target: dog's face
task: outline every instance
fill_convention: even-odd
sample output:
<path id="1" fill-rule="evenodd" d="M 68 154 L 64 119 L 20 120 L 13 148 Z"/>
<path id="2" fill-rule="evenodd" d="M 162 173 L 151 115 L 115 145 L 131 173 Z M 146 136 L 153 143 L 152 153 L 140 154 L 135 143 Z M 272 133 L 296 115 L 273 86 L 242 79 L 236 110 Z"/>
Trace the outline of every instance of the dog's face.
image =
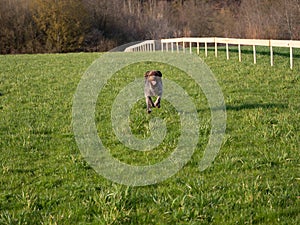
<path id="1" fill-rule="evenodd" d="M 160 77 L 162 77 L 162 73 L 159 71 L 151 70 L 153 71 L 147 71 L 144 75 L 144 77 L 149 77 L 147 78 L 152 77 L 154 76 L 155 78 L 155 76 Z"/>
<path id="2" fill-rule="evenodd" d="M 156 71 L 152 70 L 154 71 L 147 71 L 144 76 L 145 76 L 145 78 L 148 82 L 149 80 L 149 82 L 151 86 L 155 86 L 160 82 L 161 82 L 162 73 L 160 71 Z"/>

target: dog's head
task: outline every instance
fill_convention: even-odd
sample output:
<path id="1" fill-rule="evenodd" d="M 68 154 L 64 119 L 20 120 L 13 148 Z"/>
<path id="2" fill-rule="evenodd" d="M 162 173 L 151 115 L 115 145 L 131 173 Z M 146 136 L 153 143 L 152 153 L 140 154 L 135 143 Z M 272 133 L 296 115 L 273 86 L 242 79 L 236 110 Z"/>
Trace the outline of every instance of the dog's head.
<path id="1" fill-rule="evenodd" d="M 155 76 L 162 77 L 162 73 L 161 72 L 156 70 L 151 70 L 153 71 L 148 71 L 143 75 L 146 77 L 151 77 Z"/>
<path id="2" fill-rule="evenodd" d="M 160 71 L 153 70 L 151 71 L 147 71 L 144 75 L 145 79 L 149 81 L 150 81 L 151 84 L 155 86 L 158 81 L 161 80 L 162 74 Z"/>

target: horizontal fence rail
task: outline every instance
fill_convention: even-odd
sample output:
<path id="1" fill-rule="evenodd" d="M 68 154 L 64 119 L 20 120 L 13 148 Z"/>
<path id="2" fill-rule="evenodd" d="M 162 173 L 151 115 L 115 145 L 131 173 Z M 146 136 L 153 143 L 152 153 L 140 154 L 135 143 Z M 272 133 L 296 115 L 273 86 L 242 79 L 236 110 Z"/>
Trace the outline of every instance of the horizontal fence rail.
<path id="1" fill-rule="evenodd" d="M 164 51 L 179 52 L 181 51 L 186 52 L 188 48 L 190 53 L 192 53 L 193 44 L 197 44 L 197 54 L 201 53 L 200 52 L 200 45 L 204 43 L 205 54 L 206 58 L 208 54 L 208 44 L 214 44 L 215 56 L 218 57 L 218 44 L 225 44 L 226 48 L 226 58 L 229 59 L 229 45 L 238 45 L 238 57 L 240 62 L 242 61 L 241 52 L 241 46 L 252 46 L 253 52 L 253 61 L 256 65 L 256 46 L 262 46 L 269 47 L 270 51 L 270 65 L 274 66 L 273 47 L 282 47 L 289 48 L 290 52 L 290 68 L 293 69 L 293 48 L 300 48 L 300 41 L 290 40 L 277 40 L 255 39 L 245 39 L 227 38 L 209 37 L 205 38 L 189 37 L 182 37 L 184 38 L 179 38 L 163 39 L 159 41 L 149 40 L 130 46 L 125 49 L 125 52 L 131 52 L 148 51 L 152 52 L 158 50 Z"/>

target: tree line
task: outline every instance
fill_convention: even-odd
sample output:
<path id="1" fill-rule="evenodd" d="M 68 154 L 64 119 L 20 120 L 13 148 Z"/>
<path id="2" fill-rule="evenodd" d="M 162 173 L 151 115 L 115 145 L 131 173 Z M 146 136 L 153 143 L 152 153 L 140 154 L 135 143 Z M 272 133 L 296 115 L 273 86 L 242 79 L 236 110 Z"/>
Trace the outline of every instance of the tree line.
<path id="1" fill-rule="evenodd" d="M 174 37 L 191 36 L 203 37 L 209 36 L 245 38 L 290 39 L 300 39 L 300 0 L 0 0 L 0 54 L 24 53 L 64 52 L 85 51 L 106 51 L 118 45 L 134 41 L 149 39 L 157 39 Z"/>

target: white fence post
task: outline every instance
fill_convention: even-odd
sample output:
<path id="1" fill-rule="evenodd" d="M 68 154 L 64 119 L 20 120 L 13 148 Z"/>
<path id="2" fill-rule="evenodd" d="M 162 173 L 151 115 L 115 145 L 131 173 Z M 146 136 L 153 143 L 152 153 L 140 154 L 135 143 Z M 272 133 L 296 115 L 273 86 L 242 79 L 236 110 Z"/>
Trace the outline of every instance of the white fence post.
<path id="1" fill-rule="evenodd" d="M 226 57 L 228 61 L 229 59 L 229 50 L 228 43 L 226 43 Z"/>
<path id="2" fill-rule="evenodd" d="M 273 66 L 273 48 L 271 40 L 269 40 L 270 52 L 270 65 Z"/>
<path id="3" fill-rule="evenodd" d="M 256 47 L 257 46 L 253 45 L 253 56 L 254 64 L 256 64 Z"/>
<path id="4" fill-rule="evenodd" d="M 238 50 L 239 62 L 241 62 L 241 46 L 242 45 L 238 44 Z"/>
<path id="5" fill-rule="evenodd" d="M 218 43 L 216 41 L 216 37 L 215 39 L 215 57 L 219 56 L 218 55 L 218 51 L 217 46 L 218 48 Z"/>
<path id="6" fill-rule="evenodd" d="M 293 69 L 293 50 L 291 45 L 290 48 L 290 69 Z"/>

